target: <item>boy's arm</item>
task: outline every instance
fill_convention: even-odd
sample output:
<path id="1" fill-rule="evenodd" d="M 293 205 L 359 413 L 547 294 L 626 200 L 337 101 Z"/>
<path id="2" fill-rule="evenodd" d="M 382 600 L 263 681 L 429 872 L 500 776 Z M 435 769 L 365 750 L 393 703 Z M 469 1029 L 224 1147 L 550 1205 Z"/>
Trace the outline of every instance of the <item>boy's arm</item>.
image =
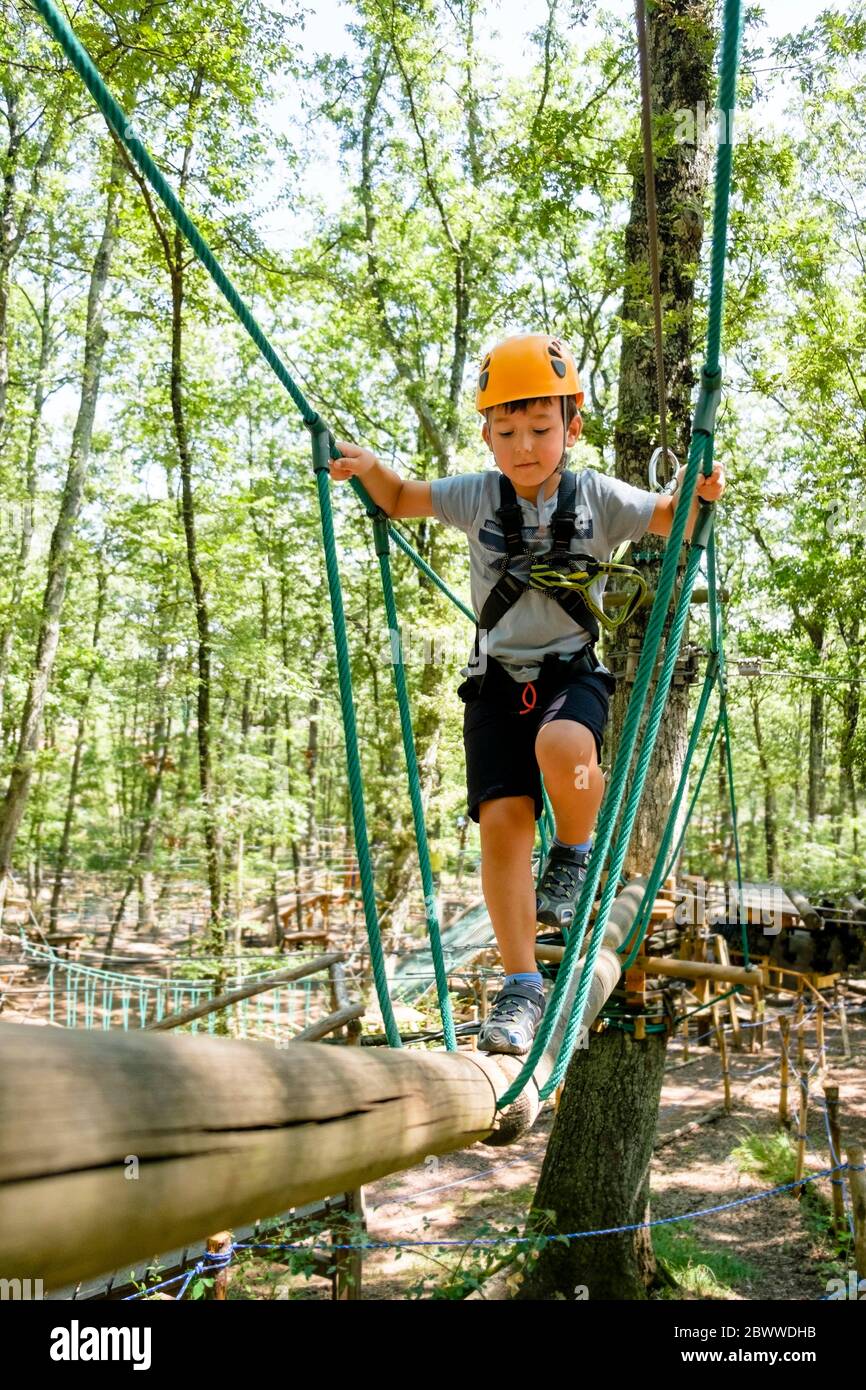
<path id="1" fill-rule="evenodd" d="M 416 518 L 433 516 L 431 488 L 428 482 L 403 479 L 392 469 L 382 464 L 372 452 L 346 441 L 336 441 L 342 457 L 331 461 L 330 476 L 338 482 L 357 476 L 372 499 L 390 518 Z"/>
<path id="2" fill-rule="evenodd" d="M 726 482 L 724 468 L 716 462 L 710 475 L 699 474 L 684 534 L 686 539 L 691 538 L 699 507 L 699 498 L 709 502 L 717 502 L 725 492 Z M 675 510 L 682 496 L 681 488 L 686 469 L 683 465 L 677 473 L 677 488 L 674 494 L 661 495 L 658 499 L 647 532 L 664 537 L 670 536 Z"/>

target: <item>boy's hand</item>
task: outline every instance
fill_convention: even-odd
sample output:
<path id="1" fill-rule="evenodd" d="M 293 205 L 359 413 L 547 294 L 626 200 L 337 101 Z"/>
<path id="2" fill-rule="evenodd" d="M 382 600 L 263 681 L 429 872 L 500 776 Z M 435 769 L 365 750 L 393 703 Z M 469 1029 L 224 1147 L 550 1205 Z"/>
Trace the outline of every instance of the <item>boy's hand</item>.
<path id="1" fill-rule="evenodd" d="M 336 444 L 342 456 L 339 460 L 332 460 L 330 466 L 330 476 L 333 480 L 342 481 L 354 476 L 362 477 L 378 464 L 378 459 L 372 452 L 347 441 L 336 440 Z"/>
<path id="2" fill-rule="evenodd" d="M 722 496 L 726 487 L 725 471 L 721 464 L 715 462 L 711 474 L 705 477 L 703 474 L 699 473 L 696 485 L 697 496 L 707 502 L 717 502 Z"/>

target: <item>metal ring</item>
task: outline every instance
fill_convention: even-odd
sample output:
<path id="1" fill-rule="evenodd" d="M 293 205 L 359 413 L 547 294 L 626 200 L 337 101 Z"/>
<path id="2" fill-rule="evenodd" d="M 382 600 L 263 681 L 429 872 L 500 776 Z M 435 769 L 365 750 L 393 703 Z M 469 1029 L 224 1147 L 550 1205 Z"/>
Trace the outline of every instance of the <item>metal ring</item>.
<path id="1" fill-rule="evenodd" d="M 657 473 L 657 463 L 665 451 L 659 445 L 652 453 L 649 463 L 649 485 L 650 491 L 662 491 L 664 485 L 659 483 Z M 670 477 L 675 477 L 679 466 L 679 462 L 672 448 L 667 448 L 667 458 L 673 462 L 673 472 Z"/>

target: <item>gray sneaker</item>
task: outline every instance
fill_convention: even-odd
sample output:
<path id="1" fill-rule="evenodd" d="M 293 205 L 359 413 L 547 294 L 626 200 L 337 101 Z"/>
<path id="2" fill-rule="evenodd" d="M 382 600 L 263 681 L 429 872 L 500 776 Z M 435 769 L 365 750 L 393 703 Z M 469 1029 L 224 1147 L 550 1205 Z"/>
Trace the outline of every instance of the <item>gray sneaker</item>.
<path id="1" fill-rule="evenodd" d="M 553 845 L 541 880 L 538 886 L 536 905 L 538 922 L 553 927 L 568 927 L 575 914 L 576 903 L 586 876 L 586 868 L 590 851 L 584 851 Z"/>
<path id="2" fill-rule="evenodd" d="M 503 987 L 497 996 L 489 1015 L 481 1027 L 478 1038 L 478 1048 L 487 1052 L 522 1056 L 529 1052 L 538 1026 L 543 1016 L 546 1002 L 542 991 L 530 985 L 517 982 Z"/>

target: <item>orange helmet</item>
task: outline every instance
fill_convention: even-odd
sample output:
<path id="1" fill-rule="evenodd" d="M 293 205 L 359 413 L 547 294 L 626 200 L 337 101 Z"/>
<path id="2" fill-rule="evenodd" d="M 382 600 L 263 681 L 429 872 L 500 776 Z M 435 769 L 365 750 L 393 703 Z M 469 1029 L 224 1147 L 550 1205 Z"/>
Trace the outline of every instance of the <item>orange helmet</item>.
<path id="1" fill-rule="evenodd" d="M 536 333 L 510 336 L 486 354 L 481 364 L 476 393 L 476 408 L 481 414 L 496 405 L 518 400 L 574 395 L 579 409 L 584 400 L 573 355 L 568 347 L 559 339 L 546 334 Z"/>

